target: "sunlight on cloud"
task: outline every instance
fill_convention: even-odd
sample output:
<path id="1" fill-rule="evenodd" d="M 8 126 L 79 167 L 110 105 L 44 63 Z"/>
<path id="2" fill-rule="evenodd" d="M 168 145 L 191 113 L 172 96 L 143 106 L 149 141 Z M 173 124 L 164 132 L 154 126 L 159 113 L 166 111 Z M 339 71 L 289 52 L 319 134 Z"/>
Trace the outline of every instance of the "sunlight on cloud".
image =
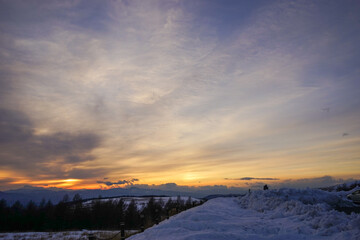
<path id="1" fill-rule="evenodd" d="M 63 168 L 66 173 L 78 166 L 83 167 L 112 169 L 111 176 L 127 176 L 158 181 L 163 177 L 196 182 L 200 179 L 221 179 L 225 177 L 236 178 L 239 172 L 264 176 L 269 170 L 277 177 L 313 170 L 311 174 L 319 173 L 328 158 L 331 163 L 325 171 L 336 173 L 330 169 L 338 166 L 340 171 L 349 172 L 352 160 L 344 167 L 335 163 L 343 157 L 354 160 L 356 152 L 357 137 L 350 135 L 349 140 L 340 139 L 344 131 L 338 126 L 347 126 L 352 132 L 357 131 L 358 125 L 355 120 L 359 115 L 358 111 L 332 114 L 333 110 L 325 116 L 321 109 L 328 104 L 332 94 L 342 91 L 336 79 L 328 79 L 313 69 L 330 59 L 326 54 L 332 48 L 340 49 L 338 56 L 327 63 L 329 67 L 352 57 L 341 37 L 339 26 L 328 26 L 322 17 L 316 4 L 274 2 L 258 9 L 240 25 L 233 24 L 231 35 L 222 35 L 215 29 L 222 26 L 217 19 L 207 20 L 196 14 L 199 7 L 207 8 L 205 2 L 190 10 L 178 1 L 114 1 L 106 3 L 106 9 L 99 21 L 103 25 L 101 29 L 83 24 L 76 24 L 86 11 L 79 13 L 75 12 L 65 21 L 53 20 L 51 25 L 45 25 L 42 34 L 29 33 L 31 36 L 7 36 L 14 40 L 4 52 L 12 48 L 17 49 L 22 57 L 8 57 L 7 71 L 13 73 L 16 92 L 10 96 L 11 108 L 21 110 L 29 116 L 35 136 L 50 135 L 62 131 L 71 133 L 92 132 L 101 137 L 101 142 L 86 153 L 94 156 L 91 161 L 64 164 Z M 335 145 L 339 147 L 339 152 L 331 156 L 325 151 Z M 62 156 L 44 165 L 50 167 L 58 166 Z M 345 110 L 343 100 L 333 104 Z M 356 74 L 352 71 L 347 77 L 351 82 Z M 61 6 L 75 9 L 77 3 Z"/>

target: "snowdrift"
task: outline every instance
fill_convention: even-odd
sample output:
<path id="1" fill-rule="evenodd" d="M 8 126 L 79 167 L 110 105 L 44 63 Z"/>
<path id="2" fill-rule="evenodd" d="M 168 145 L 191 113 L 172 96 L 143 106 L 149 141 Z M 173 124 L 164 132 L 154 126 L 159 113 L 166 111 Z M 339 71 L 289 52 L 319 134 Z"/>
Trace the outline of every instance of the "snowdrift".
<path id="1" fill-rule="evenodd" d="M 152 228 L 148 229 L 143 233 L 133 236 L 129 240 L 143 240 L 148 239 L 165 240 L 221 240 L 254 239 L 258 240 L 265 239 L 333 239 L 360 240 L 360 214 L 346 214 L 333 209 L 337 206 L 348 206 L 353 204 L 342 197 L 344 193 L 335 193 L 309 189 L 304 190 L 284 189 L 266 191 L 256 191 L 239 198 L 219 198 L 210 200 L 201 206 L 189 210 L 171 218 Z"/>

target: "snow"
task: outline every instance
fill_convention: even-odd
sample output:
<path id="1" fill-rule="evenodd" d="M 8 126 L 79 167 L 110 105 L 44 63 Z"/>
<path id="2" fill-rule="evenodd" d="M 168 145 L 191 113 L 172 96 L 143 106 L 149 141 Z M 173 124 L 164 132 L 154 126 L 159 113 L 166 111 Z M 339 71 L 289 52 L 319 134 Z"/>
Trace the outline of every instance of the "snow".
<path id="1" fill-rule="evenodd" d="M 352 192 L 360 189 L 360 181 L 356 180 L 354 181 L 348 182 L 341 184 L 336 185 L 328 187 L 320 188 L 323 190 L 331 192 Z"/>
<path id="2" fill-rule="evenodd" d="M 88 206 L 89 207 L 96 201 L 106 202 L 110 200 L 115 201 L 120 201 L 121 198 L 124 202 L 124 206 L 128 206 L 132 200 L 136 200 L 135 201 L 138 211 L 140 211 L 144 209 L 149 201 L 151 197 L 145 196 L 147 197 L 124 197 L 114 198 L 110 198 L 91 200 L 84 202 L 84 206 Z M 171 197 L 161 197 L 155 196 L 154 199 L 157 202 L 161 201 L 165 204 L 167 203 L 170 198 L 173 201 L 177 201 L 178 197 L 173 196 Z M 187 201 L 189 197 L 185 196 L 180 196 L 180 200 L 185 202 Z M 192 203 L 199 203 L 200 199 L 195 198 L 191 198 Z"/>
<path id="3" fill-rule="evenodd" d="M 103 238 L 102 239 L 111 237 L 118 233 L 120 231 L 102 231 L 104 230 L 96 231 L 98 230 L 91 231 L 87 230 L 84 230 L 80 231 L 73 231 L 51 232 L 33 232 L 11 233 L 0 233 L 0 239 L 5 240 L 42 240 L 46 239 L 59 240 L 87 240 L 90 233 L 93 233 L 95 236 Z M 125 234 L 129 234 L 137 232 L 138 231 L 131 230 L 127 230 Z"/>
<path id="4" fill-rule="evenodd" d="M 352 202 L 343 198 L 344 193 L 339 194 L 310 189 L 301 190 L 287 189 L 266 191 L 257 191 L 239 198 L 218 198 L 210 200 L 202 205 L 179 214 L 141 233 L 127 239 L 132 240 L 235 240 L 239 239 L 243 240 L 250 239 L 262 240 L 277 239 L 291 240 L 312 239 L 360 240 L 360 214 L 353 213 L 349 215 L 333 210 L 337 206 L 352 206 Z"/>

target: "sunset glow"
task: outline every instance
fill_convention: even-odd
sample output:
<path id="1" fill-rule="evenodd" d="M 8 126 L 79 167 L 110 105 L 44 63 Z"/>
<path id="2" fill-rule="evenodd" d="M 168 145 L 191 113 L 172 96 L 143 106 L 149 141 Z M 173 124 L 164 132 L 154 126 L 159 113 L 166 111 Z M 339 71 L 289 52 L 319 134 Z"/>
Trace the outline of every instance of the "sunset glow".
<path id="1" fill-rule="evenodd" d="M 0 150 L 0 191 L 27 185 L 76 189 L 142 186 L 162 186 L 168 183 L 175 183 L 180 186 L 221 186 L 248 188 L 259 186 L 264 183 L 280 186 L 288 184 L 310 186 L 321 179 L 334 183 L 341 179 L 356 179 L 360 178 L 360 27 L 360 3 L 355 1 L 164 1 L 160 0 L 140 1 L 0 1 Z"/>

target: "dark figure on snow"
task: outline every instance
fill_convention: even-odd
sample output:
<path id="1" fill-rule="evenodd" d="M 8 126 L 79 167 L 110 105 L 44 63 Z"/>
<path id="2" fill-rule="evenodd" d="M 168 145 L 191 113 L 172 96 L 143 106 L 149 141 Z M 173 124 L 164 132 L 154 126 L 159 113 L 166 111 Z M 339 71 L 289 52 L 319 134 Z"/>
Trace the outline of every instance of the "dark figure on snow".
<path id="1" fill-rule="evenodd" d="M 268 184 L 264 185 L 263 190 L 268 190 L 269 189 L 267 185 Z"/>

